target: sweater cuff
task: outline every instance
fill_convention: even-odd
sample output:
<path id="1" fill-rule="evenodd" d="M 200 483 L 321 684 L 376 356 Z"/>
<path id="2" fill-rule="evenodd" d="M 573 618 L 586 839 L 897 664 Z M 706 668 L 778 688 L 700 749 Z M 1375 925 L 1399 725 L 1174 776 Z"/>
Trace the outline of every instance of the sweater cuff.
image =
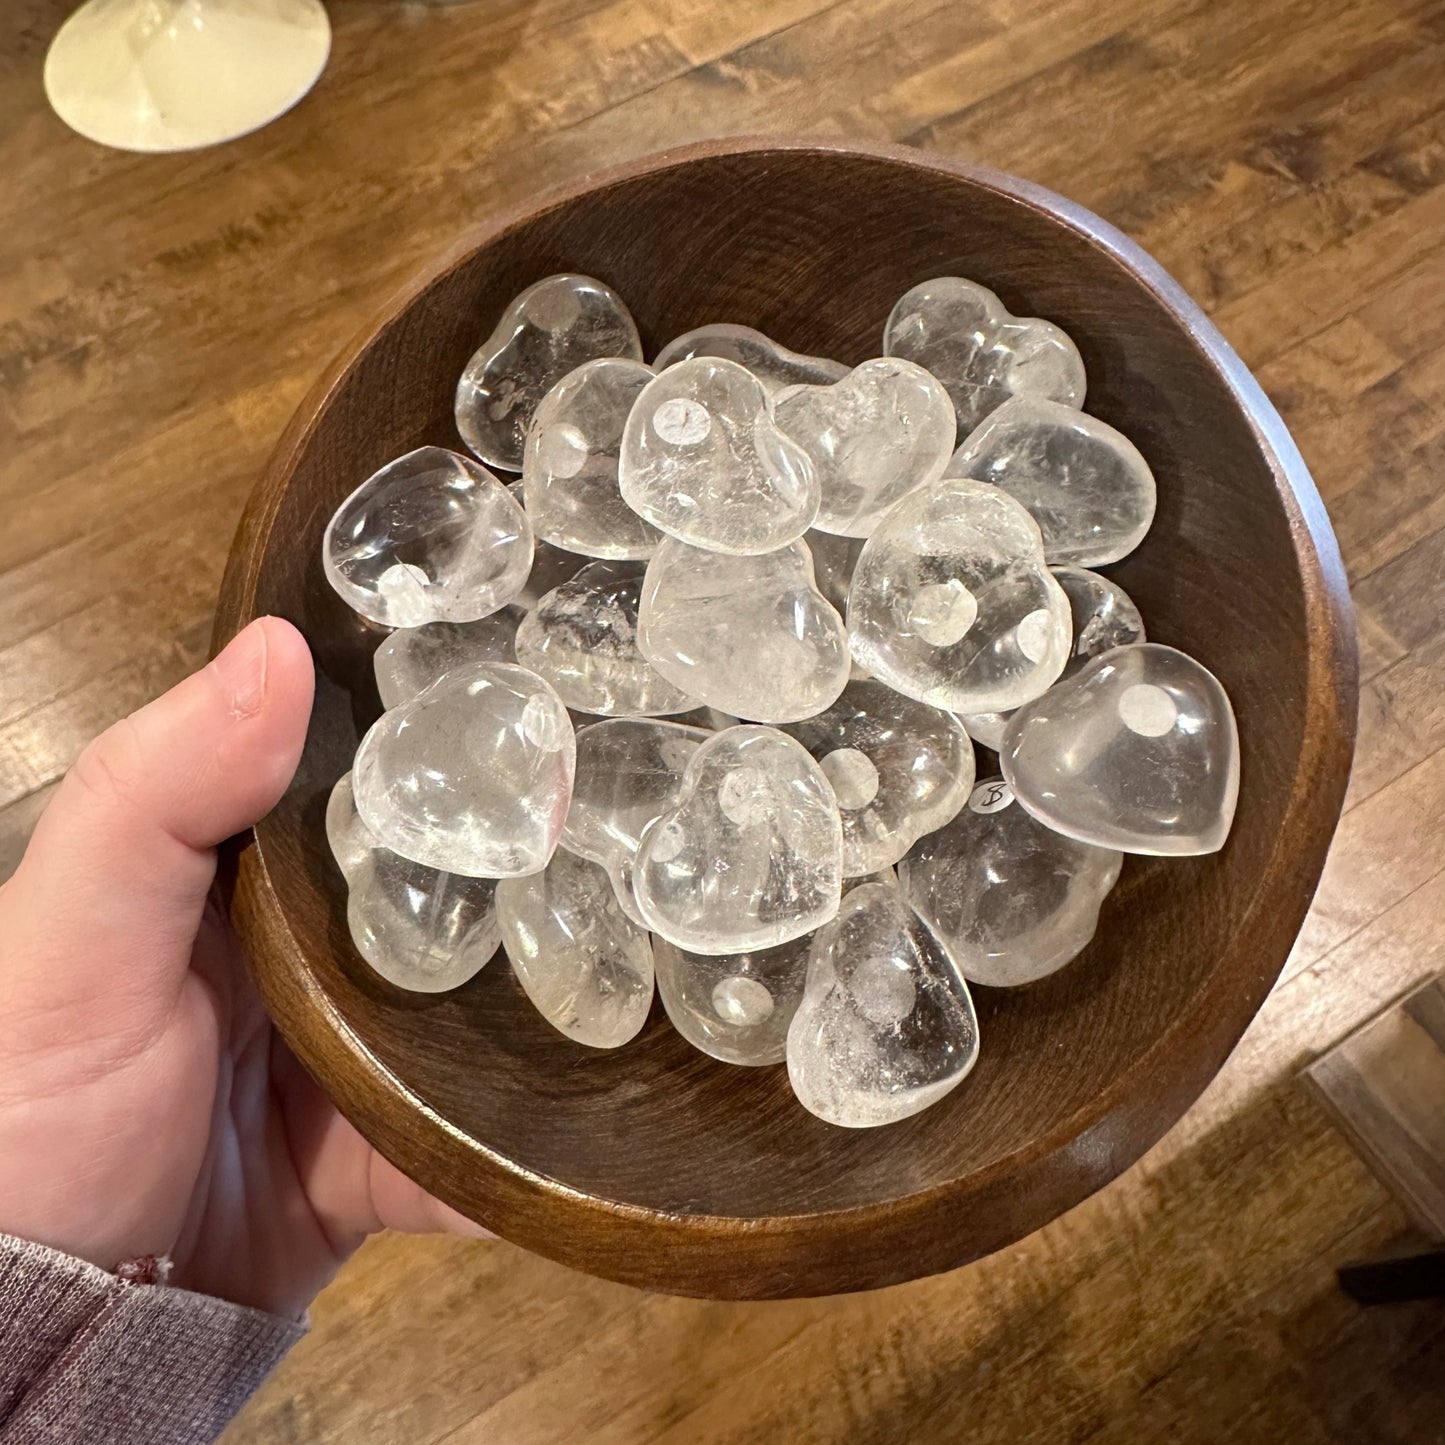
<path id="1" fill-rule="evenodd" d="M 67 1445 L 75 1441 L 191 1445 L 213 1440 L 305 1330 L 303 1325 L 219 1299 L 161 1285 L 126 1283 L 89 1263 L 48 1248 L 0 1234 L 0 1435 L 8 1445 Z"/>

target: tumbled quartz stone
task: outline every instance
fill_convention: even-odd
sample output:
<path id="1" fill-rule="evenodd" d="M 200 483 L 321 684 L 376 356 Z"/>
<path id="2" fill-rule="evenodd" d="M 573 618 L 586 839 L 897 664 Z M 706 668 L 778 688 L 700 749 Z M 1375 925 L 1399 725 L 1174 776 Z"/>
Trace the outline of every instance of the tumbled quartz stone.
<path id="1" fill-rule="evenodd" d="M 1237 725 L 1225 690 L 1207 669 L 1181 652 L 1153 642 L 1108 651 L 1012 717 L 999 754 L 1003 772 L 1021 804 L 1049 828 L 1097 846 L 1151 855 L 1193 855 L 1218 851 L 1228 835 L 1237 802 L 1240 764 Z"/>
<path id="2" fill-rule="evenodd" d="M 645 830 L 635 863 L 633 884 L 638 907 L 653 931 L 679 947 L 702 954 L 738 953 L 782 944 L 816 928 L 836 912 L 841 894 L 842 833 L 836 799 L 826 777 L 802 745 L 771 728 L 740 726 L 715 735 L 700 746 L 686 769 L 678 802 Z"/>
<path id="3" fill-rule="evenodd" d="M 928 484 L 944 473 L 956 440 L 956 417 L 947 392 L 931 374 L 905 359 L 883 358 L 866 362 L 832 385 L 794 386 L 783 391 L 774 399 L 777 425 L 804 448 L 819 479 L 820 503 L 814 527 L 821 532 L 866 538 L 889 507 L 916 487 Z"/>
<path id="4" fill-rule="evenodd" d="M 326 820 L 329 841 L 348 888 L 347 925 L 358 952 L 376 973 L 399 988 L 428 993 L 447 991 L 467 982 L 495 955 L 501 941 L 494 904 L 494 883 L 490 880 L 448 874 L 405 859 L 380 846 L 356 812 L 349 772 L 338 781 L 329 797 Z"/>
<path id="5" fill-rule="evenodd" d="M 519 595 L 532 565 L 533 537 L 525 513 L 498 480 L 472 459 L 429 445 L 406 454 L 373 474 L 340 505 L 328 524 L 322 545 L 326 578 L 348 606 L 370 620 L 389 627 L 417 627 L 433 621 L 466 622 L 490 615 Z"/>
<path id="6" fill-rule="evenodd" d="M 865 545 L 853 575 L 848 610 L 848 627 L 854 660 L 869 673 L 905 695 L 957 714 L 1007 711 L 1042 694 L 1061 672 L 1069 651 L 1069 601 L 1046 567 L 1038 527 L 1019 503 L 989 484 L 959 479 L 943 479 L 906 497 L 892 508 Z"/>
<path id="7" fill-rule="evenodd" d="M 547 277 L 528 287 L 507 306 L 495 328 L 470 359 L 456 390 L 455 413 L 458 430 L 469 449 L 490 465 L 513 472 L 522 471 L 526 435 L 542 399 L 562 378 L 589 360 L 611 357 L 642 361 L 642 348 L 634 321 L 620 297 L 602 282 L 582 275 L 562 274 Z"/>
<path id="8" fill-rule="evenodd" d="M 397 629 L 379 644 L 372 658 L 381 704 L 389 709 L 414 696 L 454 668 L 476 662 L 515 663 L 514 639 L 522 612 L 510 606 L 488 617 L 465 623 L 434 622 L 415 628 Z"/>
<path id="9" fill-rule="evenodd" d="M 663 715 L 690 711 L 698 702 L 673 685 L 642 656 L 637 647 L 637 620 L 644 573 L 641 563 L 597 561 L 585 566 L 571 579 L 543 597 L 535 609 L 527 613 L 516 633 L 517 661 L 550 683 L 567 706 L 596 715 Z"/>
<path id="10" fill-rule="evenodd" d="M 1059 327 L 1043 319 L 1014 317 L 990 289 L 959 277 L 941 277 L 916 285 L 896 303 L 885 327 L 884 354 L 911 360 L 932 373 L 946 388 L 956 407 L 960 437 L 968 434 L 990 413 L 1014 395 L 1036 396 L 1078 409 L 1085 395 L 1085 371 L 1075 344 Z"/>
<path id="11" fill-rule="evenodd" d="M 712 551 L 743 555 L 766 554 L 800 537 L 812 523 L 819 505 L 818 478 L 804 450 L 776 426 L 768 393 L 751 373 L 731 361 L 699 358 L 674 365 L 651 381 L 637 399 L 624 430 L 619 463 L 620 493 L 634 511 L 668 535 Z"/>
<path id="12" fill-rule="evenodd" d="M 877 681 L 852 681 L 833 705 L 815 716 L 782 729 L 808 749 L 833 787 L 840 809 L 843 832 L 843 873 L 846 878 L 876 873 L 896 863 L 920 836 L 942 826 L 962 808 L 972 786 L 974 753 L 965 728 L 951 715 L 908 698 Z"/>
<path id="13" fill-rule="evenodd" d="M 637 397 L 655 374 L 642 362 L 618 358 L 601 358 L 584 364 L 557 383 L 539 405 L 527 437 L 523 469 L 528 515 L 537 538 L 567 550 L 599 558 L 636 559 L 650 557 L 662 535 L 622 500 L 618 484 L 618 461 L 623 429 Z"/>
<path id="14" fill-rule="evenodd" d="M 1001 778 L 989 778 L 975 788 L 966 807 L 943 828 L 921 839 L 896 870 L 905 896 L 971 983 L 1000 987 L 1022 985 L 1054 973 L 1078 955 L 1095 935 L 1101 903 L 1118 880 L 1123 854 L 1068 838 L 1041 824 L 1014 801 L 1012 791 Z"/>
<path id="15" fill-rule="evenodd" d="M 593 863 L 560 849 L 543 871 L 526 877 L 505 879 L 496 885 L 496 903 L 503 943 L 519 983 L 543 1017 L 568 1038 L 593 1048 L 616 1048 L 628 1042 L 642 1029 L 651 1007 L 654 981 L 653 947 L 647 932 L 625 917 L 605 873 Z"/>
<path id="16" fill-rule="evenodd" d="M 812 944 L 803 999 L 789 1027 L 786 1049 L 788 1073 L 796 1097 L 810 1112 L 832 1124 L 856 1128 L 889 1124 L 917 1113 L 935 1103 L 961 1082 L 976 1062 L 979 1040 L 977 1018 L 968 987 L 939 942 L 908 906 L 896 884 L 880 883 L 857 887 L 844 898 L 836 918 L 818 932 Z"/>
<path id="17" fill-rule="evenodd" d="M 1152 524 L 1156 505 L 1156 485 L 1151 469 L 1131 442 L 1114 428 L 1075 409 L 1035 397 L 1015 397 L 998 408 L 965 439 L 948 463 L 946 474 L 988 481 L 1016 498 L 1038 522 L 1049 562 L 1097 567 L 1123 558 L 1139 544 Z"/>
<path id="18" fill-rule="evenodd" d="M 560 836 L 572 789 L 575 758 L 574 732 L 562 701 L 544 680 L 518 666 L 479 662 L 452 670 L 411 699 L 384 713 L 365 735 L 354 759 L 353 782 L 358 812 L 382 846 L 431 867 L 470 876 L 505 877 L 535 873 L 546 865 Z"/>
<path id="19" fill-rule="evenodd" d="M 646 926 L 633 894 L 633 866 L 643 832 L 653 821 L 678 803 L 687 766 L 711 733 L 703 728 L 644 718 L 612 718 L 576 730 L 576 772 L 572 798 L 559 846 L 600 865 L 609 877 L 623 911 L 639 925 Z"/>
<path id="20" fill-rule="evenodd" d="M 697 357 L 711 357 L 735 362 L 748 370 L 772 393 L 791 385 L 826 385 L 847 375 L 848 367 L 830 359 L 793 352 L 752 327 L 730 323 L 712 323 L 682 334 L 662 348 L 652 365 L 658 371 Z"/>
<path id="21" fill-rule="evenodd" d="M 659 994 L 671 1022 L 681 1035 L 702 1052 L 728 1063 L 751 1066 L 777 1064 L 785 1058 L 787 1029 L 803 996 L 811 933 L 772 948 L 734 954 L 705 955 L 679 949 L 660 937 L 653 944 Z"/>
<path id="22" fill-rule="evenodd" d="M 848 635 L 842 619 L 815 588 L 810 551 L 801 541 L 763 556 L 735 557 L 705 552 L 669 538 L 647 566 L 639 614 L 638 644 L 643 654 L 661 674 L 682 691 L 730 715 L 767 723 L 794 722 L 824 709 L 838 697 L 850 673 Z"/>
<path id="23" fill-rule="evenodd" d="M 1074 642 L 1060 679 L 1072 677 L 1092 658 L 1117 646 L 1136 644 L 1145 640 L 1144 620 L 1133 602 L 1118 584 L 1097 573 L 1074 565 L 1051 566 L 1050 570 L 1069 600 Z M 1003 733 L 1013 712 L 968 714 L 959 718 L 972 737 L 984 746 L 996 751 L 1001 747 Z"/>

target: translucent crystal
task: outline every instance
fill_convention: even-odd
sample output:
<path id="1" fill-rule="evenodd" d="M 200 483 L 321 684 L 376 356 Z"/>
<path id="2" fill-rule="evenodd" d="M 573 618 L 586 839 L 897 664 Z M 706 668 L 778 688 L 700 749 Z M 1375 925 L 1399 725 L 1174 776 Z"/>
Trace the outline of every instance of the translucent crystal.
<path id="1" fill-rule="evenodd" d="M 944 388 L 930 373 L 904 359 L 885 358 L 867 361 L 833 384 L 789 387 L 775 397 L 775 415 L 778 426 L 804 448 L 820 481 L 820 505 L 814 525 L 820 532 L 867 537 L 886 510 L 905 494 L 940 477 L 952 454 L 957 430 L 953 406 Z"/>
<path id="2" fill-rule="evenodd" d="M 828 384 L 847 375 L 848 367 L 829 359 L 793 352 L 752 327 L 728 323 L 712 323 L 682 334 L 662 348 L 654 362 L 654 368 L 659 371 L 695 357 L 709 357 L 729 360 L 744 367 L 759 379 L 768 390 L 774 392 L 794 384 Z"/>
<path id="3" fill-rule="evenodd" d="M 788 1026 L 803 996 L 811 934 L 771 948 L 736 954 L 705 955 L 682 950 L 659 937 L 653 943 L 659 993 L 669 1017 L 680 1034 L 701 1051 L 729 1063 L 741 1065 L 770 1065 L 784 1060 Z"/>
<path id="4" fill-rule="evenodd" d="M 589 361 L 557 382 L 538 407 L 527 438 L 523 469 L 528 514 L 536 537 L 571 551 L 601 558 L 634 559 L 650 557 L 662 535 L 624 502 L 618 489 L 618 460 L 624 425 L 636 399 L 655 374 L 649 366 L 629 359 L 605 358 Z"/>
<path id="5" fill-rule="evenodd" d="M 414 627 L 435 621 L 468 622 L 491 614 L 519 595 L 532 564 L 533 538 L 525 513 L 496 478 L 469 458 L 430 445 L 412 451 L 374 473 L 340 505 L 326 528 L 322 556 L 328 581 L 347 604 L 368 619 L 389 627 Z"/>
<path id="6" fill-rule="evenodd" d="M 1003 770 L 1020 803 L 1044 824 L 1068 836 L 1103 847 L 1144 854 L 1187 855 L 1218 851 L 1228 835 L 1237 800 L 1240 762 L 1236 722 L 1226 692 L 1209 670 L 1179 651 L 1151 642 L 1108 651 L 1012 717 L 999 755 Z"/>
<path id="7" fill-rule="evenodd" d="M 979 1027 L 968 989 L 942 947 L 907 905 L 897 886 L 881 882 L 856 888 L 843 899 L 837 918 L 817 933 L 812 945 L 803 999 L 789 1027 L 786 1050 L 788 1071 L 794 1092 L 804 1107 L 827 1122 L 847 1127 L 868 1127 L 895 1122 L 930 1106 L 959 1084 L 977 1060 Z"/>
<path id="8" fill-rule="evenodd" d="M 576 774 L 572 799 L 560 840 L 560 846 L 601 866 L 608 875 L 623 911 L 639 925 L 646 926 L 633 894 L 632 869 L 643 832 L 656 818 L 676 805 L 681 796 L 684 772 L 699 746 L 712 735 L 702 728 L 640 718 L 611 718 L 576 730 Z"/>
<path id="9" fill-rule="evenodd" d="M 998 489 L 972 480 L 944 479 L 908 495 L 890 510 L 863 548 L 852 581 L 847 615 L 854 660 L 871 674 L 906 695 L 957 714 L 1005 711 L 1038 696 L 1057 678 L 1067 658 L 1070 634 L 1068 600 L 1045 564 L 1038 527 L 1020 505 Z"/>
<path id="10" fill-rule="evenodd" d="M 1096 566 L 1119 560 L 1134 549 L 1148 531 L 1155 513 L 1156 489 L 1152 471 L 1132 443 L 1117 430 L 1081 411 L 1036 397 L 1020 396 L 1005 402 L 966 438 L 948 463 L 946 475 L 976 478 L 998 486 L 1024 505 L 1039 525 L 1049 562 Z"/>
<path id="11" fill-rule="evenodd" d="M 897 302 L 885 326 L 884 355 L 902 357 L 925 367 L 945 386 L 956 407 L 960 437 L 968 434 L 991 412 L 1014 395 L 1036 396 L 1076 408 L 1082 405 L 1085 392 L 1084 368 L 1076 347 L 1060 328 L 1044 319 L 1013 317 L 991 290 L 960 277 L 941 277 L 916 285 Z"/>
<path id="12" fill-rule="evenodd" d="M 641 393 L 626 423 L 619 462 L 620 492 L 630 507 L 668 535 L 713 551 L 749 555 L 770 552 L 803 535 L 818 512 L 818 479 L 804 450 L 775 426 L 769 394 L 751 373 L 731 361 L 701 358 L 679 363 L 656 377 Z"/>
<path id="13" fill-rule="evenodd" d="M 523 990 L 546 1020 L 571 1040 L 595 1048 L 616 1048 L 634 1038 L 646 1022 L 653 996 L 654 964 L 651 940 L 646 931 L 630 921 L 619 907 L 606 874 L 591 862 L 560 849 L 543 871 L 526 877 L 505 879 L 496 885 L 496 903 L 503 944 Z"/>
<path id="14" fill-rule="evenodd" d="M 518 627 L 515 644 L 518 662 L 549 682 L 568 706 L 592 714 L 608 716 L 618 714 L 662 715 L 689 711 L 698 703 L 668 681 L 637 651 L 637 618 L 644 573 L 642 563 L 597 561 L 585 566 L 570 580 L 544 596 Z"/>
<path id="15" fill-rule="evenodd" d="M 1118 879 L 1123 854 L 1067 838 L 1038 822 L 1013 800 L 1013 794 L 1002 778 L 990 778 L 976 786 L 968 805 L 945 827 L 920 840 L 898 869 L 900 884 L 909 901 L 971 983 L 1002 987 L 1028 983 L 1057 971 L 1081 952 L 1095 933 L 1101 903 Z"/>
<path id="16" fill-rule="evenodd" d="M 366 734 L 356 754 L 353 775 L 356 803 L 362 819 L 384 847 L 430 867 L 471 876 L 502 877 L 534 873 L 546 865 L 561 833 L 573 784 L 576 739 L 564 706 L 549 684 L 519 666 L 480 662 L 456 669 L 382 716 Z"/>
<path id="17" fill-rule="evenodd" d="M 738 557 L 714 554 L 668 539 L 647 566 L 639 614 L 638 645 L 657 671 L 685 692 L 731 715 L 769 723 L 794 721 L 816 713 L 837 698 L 849 676 L 848 638 L 842 619 L 815 588 L 810 551 L 801 541 L 764 556 Z"/>
<path id="18" fill-rule="evenodd" d="M 864 539 L 839 536 L 815 530 L 808 532 L 802 540 L 806 543 L 812 557 L 817 588 L 831 605 L 842 615 L 846 613 L 848 595 L 854 571 L 864 543 Z"/>
<path id="19" fill-rule="evenodd" d="M 838 798 L 843 831 L 843 871 L 845 878 L 875 873 L 896 863 L 920 836 L 942 826 L 964 806 L 975 773 L 973 748 L 962 725 L 948 714 L 904 696 L 876 681 L 850 681 L 837 701 L 815 717 L 781 729 L 802 743 L 818 762 Z"/>
<path id="20" fill-rule="evenodd" d="M 681 948 L 704 954 L 735 953 L 775 946 L 813 930 L 835 913 L 840 898 L 842 836 L 837 803 L 827 779 L 802 745 L 771 728 L 742 726 L 715 735 L 700 746 L 686 769 L 678 802 L 644 832 L 633 870 L 636 903 L 652 930 Z"/>
<path id="21" fill-rule="evenodd" d="M 487 617 L 466 623 L 433 622 L 416 628 L 397 629 L 378 646 L 372 660 L 382 706 L 389 709 L 414 696 L 453 668 L 476 662 L 515 663 L 514 640 L 521 613 L 520 609 L 509 607 Z"/>
<path id="22" fill-rule="evenodd" d="M 1049 568 L 1069 600 L 1074 643 L 1060 678 L 1071 678 L 1092 658 L 1117 646 L 1130 645 L 1146 640 L 1142 615 L 1122 588 L 1110 579 L 1080 567 L 1063 565 Z M 962 715 L 960 719 L 972 738 L 997 752 L 1012 711 Z"/>
<path id="23" fill-rule="evenodd" d="M 642 350 L 635 324 L 620 297 L 603 283 L 583 275 L 552 275 L 529 286 L 508 305 L 492 333 L 472 356 L 456 388 L 455 410 L 457 427 L 468 448 L 490 465 L 514 472 L 522 471 L 525 437 L 539 404 L 557 382 L 587 361 L 607 356 L 642 361 Z"/>
<path id="24" fill-rule="evenodd" d="M 326 827 L 333 854 L 348 884 L 348 928 L 359 953 L 378 974 L 400 988 L 426 993 L 450 990 L 470 980 L 494 955 L 501 942 L 494 903 L 493 881 L 448 874 L 405 859 L 382 847 L 356 813 L 349 772 L 337 782 L 328 801 Z"/>

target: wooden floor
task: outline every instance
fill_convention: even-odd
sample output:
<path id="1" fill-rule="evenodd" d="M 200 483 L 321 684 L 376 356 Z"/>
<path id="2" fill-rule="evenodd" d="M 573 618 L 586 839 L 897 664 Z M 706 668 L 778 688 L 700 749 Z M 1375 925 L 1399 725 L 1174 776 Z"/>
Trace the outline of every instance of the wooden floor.
<path id="1" fill-rule="evenodd" d="M 1094 208 L 1148 246 L 1211 312 L 1283 410 L 1331 508 L 1357 594 L 1364 664 L 1360 751 L 1347 813 L 1314 911 L 1278 989 L 1205 1099 L 1145 1160 L 1100 1195 L 1017 1247 L 953 1276 L 844 1300 L 739 1307 L 651 1297 L 568 1273 L 507 1246 L 374 1240 L 315 1308 L 315 1329 L 227 1436 L 229 1443 L 652 1445 L 898 1442 L 1298 1445 L 1445 1442 L 1445 1310 L 1423 1304 L 1360 1312 L 1333 1289 L 1333 1266 L 1388 1244 L 1406 1218 L 1343 1142 L 1298 1077 L 1300 1067 L 1445 961 L 1445 3 L 1387 0 L 485 0 L 453 5 L 336 0 L 333 61 L 315 94 L 272 129 L 220 150 L 174 159 L 110 155 L 65 132 L 43 107 L 39 77 L 44 45 L 72 0 L 7 0 L 0 32 L 0 868 L 8 872 L 54 782 L 92 734 L 199 663 L 231 530 L 262 460 L 307 384 L 391 287 L 487 212 L 548 182 L 680 140 L 737 131 L 795 129 L 897 138 L 1025 174 Z"/>

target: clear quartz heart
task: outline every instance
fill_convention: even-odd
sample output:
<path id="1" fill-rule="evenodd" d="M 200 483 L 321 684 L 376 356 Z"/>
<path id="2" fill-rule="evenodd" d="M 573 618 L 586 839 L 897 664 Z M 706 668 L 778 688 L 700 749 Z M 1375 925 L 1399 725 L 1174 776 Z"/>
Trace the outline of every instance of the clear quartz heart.
<path id="1" fill-rule="evenodd" d="M 722 359 L 737 363 L 752 373 L 771 393 L 796 384 L 828 384 L 847 375 L 848 368 L 830 359 L 793 352 L 754 328 L 731 323 L 712 323 L 682 334 L 661 349 L 653 365 L 659 372 L 680 362 L 699 357 Z"/>

